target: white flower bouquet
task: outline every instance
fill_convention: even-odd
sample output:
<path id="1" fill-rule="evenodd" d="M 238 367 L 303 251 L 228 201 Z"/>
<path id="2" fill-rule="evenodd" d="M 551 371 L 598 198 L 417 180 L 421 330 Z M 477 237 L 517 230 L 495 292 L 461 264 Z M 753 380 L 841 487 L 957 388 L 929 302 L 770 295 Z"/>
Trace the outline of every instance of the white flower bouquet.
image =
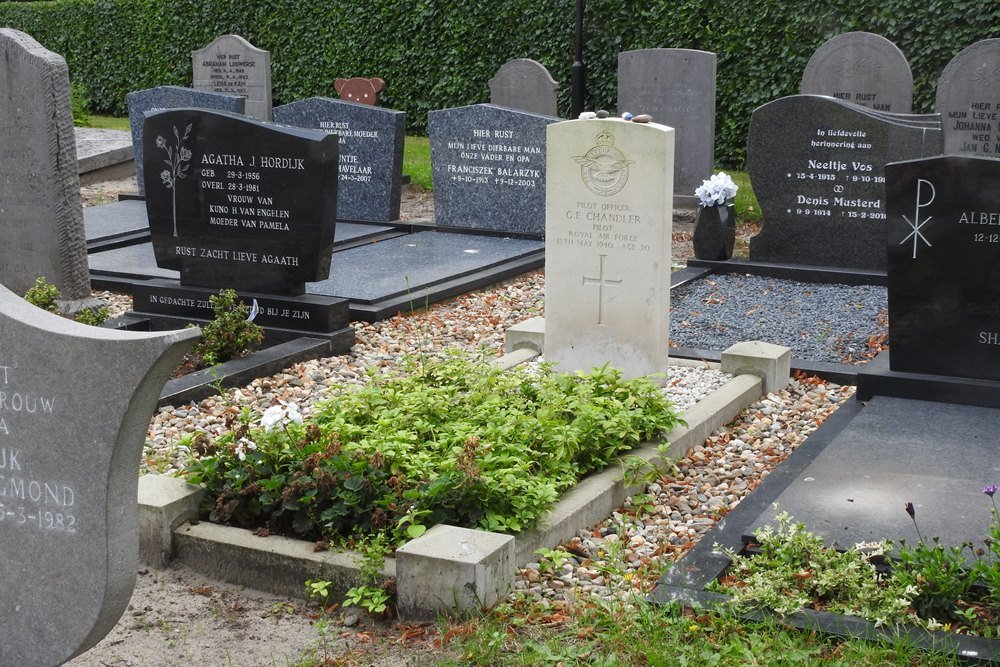
<path id="1" fill-rule="evenodd" d="M 706 207 L 711 206 L 731 204 L 737 192 L 738 187 L 734 182 L 731 177 L 724 172 L 720 172 L 711 176 L 711 178 L 703 181 L 702 185 L 695 190 L 695 194 L 699 197 L 701 205 Z"/>

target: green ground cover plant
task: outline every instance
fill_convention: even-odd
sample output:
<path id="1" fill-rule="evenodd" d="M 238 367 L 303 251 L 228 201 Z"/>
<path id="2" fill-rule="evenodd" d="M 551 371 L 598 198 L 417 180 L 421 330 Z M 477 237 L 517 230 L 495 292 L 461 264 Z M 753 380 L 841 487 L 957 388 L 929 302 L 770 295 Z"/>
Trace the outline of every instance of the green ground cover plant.
<path id="1" fill-rule="evenodd" d="M 43 276 L 36 279 L 34 285 L 26 291 L 23 297 L 27 302 L 46 311 L 72 319 L 83 324 L 94 326 L 100 326 L 108 319 L 109 310 L 105 305 L 93 308 L 84 308 L 71 315 L 62 311 L 59 302 L 61 298 L 60 290 Z"/>
<path id="2" fill-rule="evenodd" d="M 373 377 L 365 387 L 343 393 L 319 405 L 313 417 L 304 422 L 293 404 L 274 406 L 261 419 L 262 428 L 253 428 L 256 416 L 246 409 L 233 419 L 230 430 L 214 440 L 195 438 L 199 459 L 187 467 L 188 479 L 207 488 L 205 514 L 214 521 L 338 543 L 384 532 L 396 544 L 439 522 L 511 533 L 527 529 L 581 476 L 612 463 L 618 454 L 671 429 L 681 421 L 672 405 L 649 379 L 624 379 L 619 371 L 605 367 L 586 374 L 500 370 L 483 360 L 450 352 L 443 358 L 406 359 L 395 372 Z"/>
<path id="3" fill-rule="evenodd" d="M 200 366 L 205 367 L 213 366 L 244 355 L 262 342 L 264 338 L 264 329 L 252 321 L 250 306 L 241 300 L 235 290 L 223 289 L 216 295 L 210 295 L 209 300 L 213 310 L 213 319 L 201 326 L 202 336 L 192 351 L 198 358 Z"/>
<path id="4" fill-rule="evenodd" d="M 755 541 L 744 553 L 722 550 L 731 562 L 724 576 L 710 586 L 710 590 L 731 595 L 738 609 L 770 610 L 784 616 L 803 609 L 816 609 L 863 618 L 881 626 L 909 625 L 1000 639 L 1000 593 L 995 585 L 1000 582 L 1000 518 L 994 501 L 988 535 L 979 549 L 969 542 L 958 546 L 943 546 L 937 538 L 925 542 L 917 526 L 912 502 L 905 507 L 917 530 L 919 541 L 912 547 L 901 541 L 896 558 L 886 559 L 894 544 L 889 541 L 856 545 L 847 551 L 831 547 L 784 512 L 777 514 L 777 527 L 767 526 L 755 532 Z M 993 484 L 982 491 L 991 498 L 1000 488 Z"/>

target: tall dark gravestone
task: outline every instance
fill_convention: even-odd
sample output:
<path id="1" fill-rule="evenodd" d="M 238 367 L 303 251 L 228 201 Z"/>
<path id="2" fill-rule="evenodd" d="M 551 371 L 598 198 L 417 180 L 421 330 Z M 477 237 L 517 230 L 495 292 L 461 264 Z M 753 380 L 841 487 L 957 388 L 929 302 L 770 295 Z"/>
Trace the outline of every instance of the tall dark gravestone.
<path id="1" fill-rule="evenodd" d="M 3 546 L 0 561 L 0 634 L 0 665 L 57 666 L 97 644 L 114 626 L 130 601 L 139 561 L 137 486 L 140 460 L 150 419 L 165 381 L 198 336 L 197 328 L 157 334 L 119 331 L 79 324 L 32 306 L 7 289 L 0 286 L 0 339 L 4 349 L 0 364 L 0 542 Z"/>
<path id="2" fill-rule="evenodd" d="M 884 166 L 889 162 L 941 154 L 940 117 L 936 114 L 924 115 L 886 114 L 828 97 L 801 95 L 777 99 L 753 111 L 748 138 L 748 170 L 764 221 L 761 232 L 751 239 L 750 257 L 752 261 L 876 270 L 885 269 L 885 223 Z"/>
<path id="3" fill-rule="evenodd" d="M 79 193 L 80 184 L 70 100 L 68 68 L 62 57 L 44 48 L 27 34 L 12 29 L 0 29 L 0 283 L 22 295 L 40 276 L 57 286 L 65 300 L 80 302 L 91 299 L 84 226 Z"/>
<path id="4" fill-rule="evenodd" d="M 158 267 L 181 271 L 181 285 L 220 288 L 279 294 L 302 294 L 307 281 L 323 280 L 328 276 L 336 220 L 338 136 L 260 122 L 233 114 L 195 109 L 180 109 L 147 114 L 143 150 L 147 178 L 146 207 Z"/>
<path id="5" fill-rule="evenodd" d="M 1000 156 L 1000 39 L 986 39 L 978 42 L 964 49 L 949 62 L 938 81 L 935 110 L 942 115 L 944 133 L 944 152 L 948 154 L 961 153 L 995 157 Z"/>
<path id="6" fill-rule="evenodd" d="M 716 53 L 686 49 L 645 49 L 619 53 L 618 59 L 618 111 L 651 115 L 654 122 L 675 128 L 677 132 L 674 177 L 674 192 L 675 202 L 691 206 L 696 205 L 695 189 L 711 175 L 714 165 L 716 86 Z"/>
<path id="7" fill-rule="evenodd" d="M 435 200 L 436 224 L 441 227 L 452 227 L 543 235 L 545 226 L 546 127 L 558 118 L 518 111 L 488 104 L 481 104 L 429 112 L 428 119 Z"/>
<path id="8" fill-rule="evenodd" d="M 879 35 L 858 31 L 835 36 L 816 49 L 805 68 L 799 91 L 804 94 L 825 95 L 881 111 L 893 113 L 911 113 L 913 89 L 912 74 L 905 55 L 893 42 Z"/>
<path id="9" fill-rule="evenodd" d="M 176 108 L 196 108 L 211 109 L 241 114 L 245 111 L 246 98 L 241 96 L 202 91 L 176 86 L 162 86 L 154 88 L 131 92 L 126 95 L 129 112 L 129 120 L 134 150 L 134 159 L 136 167 L 136 175 L 138 194 L 143 195 L 145 191 L 142 153 L 144 120 L 147 112 Z"/>
<path id="10" fill-rule="evenodd" d="M 894 371 L 1000 380 L 1000 194 L 1000 159 L 968 156 L 943 156 L 896 163 L 886 166 L 886 189 L 888 205 L 887 255 L 890 367 Z"/>
<path id="11" fill-rule="evenodd" d="M 339 219 L 375 222 L 395 221 L 399 219 L 403 151 L 406 113 L 371 105 L 319 97 L 314 97 L 277 107 L 273 111 L 275 122 L 337 134 L 339 138 L 339 171 L 337 215 Z"/>

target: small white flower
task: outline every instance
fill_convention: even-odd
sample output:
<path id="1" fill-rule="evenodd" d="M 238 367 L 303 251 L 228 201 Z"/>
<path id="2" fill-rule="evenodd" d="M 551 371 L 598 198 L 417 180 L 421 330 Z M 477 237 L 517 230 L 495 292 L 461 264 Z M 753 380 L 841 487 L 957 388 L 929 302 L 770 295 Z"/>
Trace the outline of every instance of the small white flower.
<path id="1" fill-rule="evenodd" d="M 298 407 L 295 403 L 279 400 L 279 403 L 268 408 L 263 414 L 261 420 L 261 424 L 265 431 L 270 431 L 276 426 L 291 422 L 302 424 L 303 419 Z"/>

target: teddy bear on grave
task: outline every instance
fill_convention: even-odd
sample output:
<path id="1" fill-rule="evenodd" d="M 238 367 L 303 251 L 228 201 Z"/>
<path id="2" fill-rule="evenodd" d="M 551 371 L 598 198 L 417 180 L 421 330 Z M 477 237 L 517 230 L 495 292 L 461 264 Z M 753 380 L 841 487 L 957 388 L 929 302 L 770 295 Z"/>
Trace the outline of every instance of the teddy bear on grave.
<path id="1" fill-rule="evenodd" d="M 352 78 L 337 78 L 334 86 L 341 99 L 371 105 L 379 105 L 379 93 L 384 89 L 385 83 L 381 78 L 371 78 L 356 77 Z"/>

